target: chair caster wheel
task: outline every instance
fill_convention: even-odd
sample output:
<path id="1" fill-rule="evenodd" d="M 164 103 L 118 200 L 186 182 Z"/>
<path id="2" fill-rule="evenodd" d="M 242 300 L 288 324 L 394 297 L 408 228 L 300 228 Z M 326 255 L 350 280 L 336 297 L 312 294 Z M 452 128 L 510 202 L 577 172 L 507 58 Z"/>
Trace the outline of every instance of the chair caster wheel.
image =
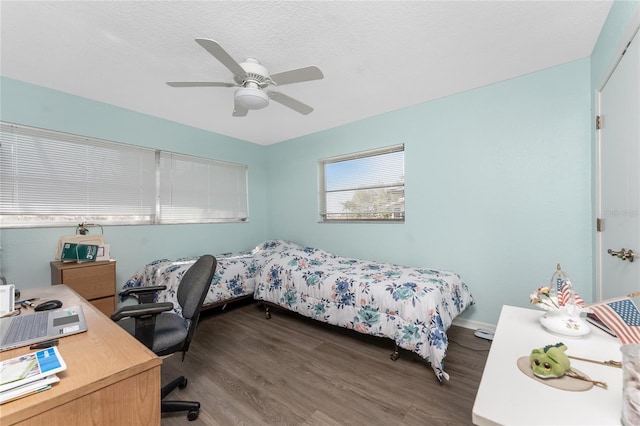
<path id="1" fill-rule="evenodd" d="M 187 415 L 187 419 L 190 421 L 193 421 L 197 419 L 199 415 L 199 410 L 191 410 L 193 411 L 189 411 Z"/>
<path id="2" fill-rule="evenodd" d="M 398 360 L 400 356 L 401 355 L 397 352 L 395 352 L 391 354 L 390 359 L 394 361 Z"/>
<path id="3" fill-rule="evenodd" d="M 187 387 L 188 381 L 188 380 L 185 376 L 182 381 L 178 386 L 179 389 L 183 389 Z M 197 415 L 196 416 L 197 418 Z"/>

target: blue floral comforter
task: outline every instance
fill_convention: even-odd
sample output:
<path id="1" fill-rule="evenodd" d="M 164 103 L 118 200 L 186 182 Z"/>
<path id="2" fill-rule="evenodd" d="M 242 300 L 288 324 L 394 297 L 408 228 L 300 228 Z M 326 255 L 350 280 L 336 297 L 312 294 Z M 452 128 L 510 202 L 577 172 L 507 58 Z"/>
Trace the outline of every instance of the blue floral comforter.
<path id="1" fill-rule="evenodd" d="M 281 244 L 267 242 L 259 245 L 251 251 L 235 253 L 226 253 L 215 255 L 217 262 L 217 267 L 211 285 L 202 306 L 219 305 L 241 297 L 253 294 L 258 273 L 269 257 L 280 251 Z M 198 257 L 173 260 L 163 259 L 153 261 L 143 267 L 124 283 L 123 289 L 135 287 L 165 285 L 167 288 L 156 295 L 155 302 L 172 302 L 176 313 L 181 314 L 180 306 L 177 300 L 177 289 L 183 275 L 194 264 Z"/>
<path id="2" fill-rule="evenodd" d="M 448 344 L 446 332 L 454 318 L 475 302 L 468 287 L 457 274 L 448 271 L 407 267 L 342 257 L 314 248 L 304 247 L 288 242 L 276 240 L 266 242 L 254 250 L 268 252 L 263 257 L 258 268 L 254 298 L 272 303 L 320 321 L 376 336 L 391 338 L 401 347 L 416 353 L 429 362 L 440 381 L 450 378 L 443 368 Z"/>
<path id="3" fill-rule="evenodd" d="M 215 256 L 217 260 L 217 267 L 210 287 L 204 301 L 203 306 L 220 304 L 243 296 L 252 295 L 255 288 L 255 279 L 258 266 L 256 257 L 249 251 L 236 254 L 227 253 Z M 196 261 L 197 257 L 174 260 L 163 259 L 154 261 L 144 266 L 124 284 L 123 289 L 134 287 L 164 285 L 168 288 L 156 294 L 156 302 L 172 302 L 176 313 L 181 314 L 180 306 L 177 300 L 177 289 L 183 275 Z"/>

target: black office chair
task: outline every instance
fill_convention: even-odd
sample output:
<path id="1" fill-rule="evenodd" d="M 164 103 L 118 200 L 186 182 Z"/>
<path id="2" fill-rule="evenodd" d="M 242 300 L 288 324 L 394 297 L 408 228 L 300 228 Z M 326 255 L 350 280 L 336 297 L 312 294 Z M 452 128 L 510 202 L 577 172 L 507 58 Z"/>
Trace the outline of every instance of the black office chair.
<path id="1" fill-rule="evenodd" d="M 138 299 L 139 304 L 121 307 L 111 315 L 112 319 L 133 336 L 159 356 L 169 355 L 181 351 L 183 360 L 194 334 L 202 305 L 216 269 L 217 261 L 213 255 L 203 255 L 187 270 L 180 282 L 177 293 L 177 298 L 182 310 L 182 316 L 172 312 L 173 306 L 172 302 L 152 303 L 156 292 L 167 288 L 164 286 L 156 286 L 125 289 L 119 294 L 124 297 L 132 296 Z M 185 376 L 180 376 L 161 388 L 161 412 L 187 411 L 187 418 L 193 422 L 199 415 L 200 403 L 193 401 L 164 401 L 165 397 L 177 387 L 181 389 L 185 388 L 188 382 Z"/>

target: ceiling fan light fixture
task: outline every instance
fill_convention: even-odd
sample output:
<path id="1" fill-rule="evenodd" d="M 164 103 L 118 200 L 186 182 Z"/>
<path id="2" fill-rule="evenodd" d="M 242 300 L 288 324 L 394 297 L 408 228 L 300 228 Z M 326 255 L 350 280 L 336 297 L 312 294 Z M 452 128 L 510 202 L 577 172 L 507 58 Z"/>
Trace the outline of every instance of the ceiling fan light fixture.
<path id="1" fill-rule="evenodd" d="M 239 89 L 235 91 L 235 100 L 237 104 L 249 110 L 255 110 L 262 109 L 268 106 L 269 102 L 268 94 L 257 88 L 245 87 Z"/>
<path id="2" fill-rule="evenodd" d="M 214 40 L 203 38 L 197 38 L 196 42 L 230 71 L 233 75 L 234 83 L 198 81 L 192 82 L 166 82 L 171 87 L 238 87 L 234 94 L 234 108 L 232 116 L 237 117 L 245 117 L 249 110 L 257 110 L 265 108 L 269 105 L 270 99 L 301 114 L 306 115 L 312 112 L 313 108 L 282 93 L 262 90 L 271 85 L 282 85 L 322 79 L 324 76 L 317 66 L 309 66 L 290 70 L 270 75 L 267 69 L 256 58 L 246 58 L 244 62 L 239 63 Z"/>

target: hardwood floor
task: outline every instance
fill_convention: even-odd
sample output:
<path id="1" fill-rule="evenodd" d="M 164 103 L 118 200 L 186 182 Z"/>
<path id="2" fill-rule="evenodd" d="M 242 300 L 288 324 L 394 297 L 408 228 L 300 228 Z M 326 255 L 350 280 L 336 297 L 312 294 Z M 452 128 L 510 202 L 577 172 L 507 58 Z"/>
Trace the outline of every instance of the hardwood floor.
<path id="1" fill-rule="evenodd" d="M 449 382 L 439 383 L 430 367 L 418 355 L 402 350 L 400 359 L 394 362 L 389 359 L 394 347 L 393 342 L 326 325 L 279 309 L 272 309 L 272 319 L 265 319 L 263 308 L 254 303 L 227 307 L 226 311 L 204 312 L 189 351 L 182 363 L 180 353 L 165 359 L 163 366 L 163 383 L 184 373 L 190 381 L 185 389 L 176 389 L 167 399 L 196 400 L 201 402 L 200 416 L 195 422 L 187 422 L 185 413 L 163 414 L 162 425 L 304 425 L 308 426 L 357 425 L 470 425 L 472 407 L 491 343 L 472 336 L 474 331 L 454 326 L 448 332 L 450 341 L 445 367 L 450 376 Z"/>

